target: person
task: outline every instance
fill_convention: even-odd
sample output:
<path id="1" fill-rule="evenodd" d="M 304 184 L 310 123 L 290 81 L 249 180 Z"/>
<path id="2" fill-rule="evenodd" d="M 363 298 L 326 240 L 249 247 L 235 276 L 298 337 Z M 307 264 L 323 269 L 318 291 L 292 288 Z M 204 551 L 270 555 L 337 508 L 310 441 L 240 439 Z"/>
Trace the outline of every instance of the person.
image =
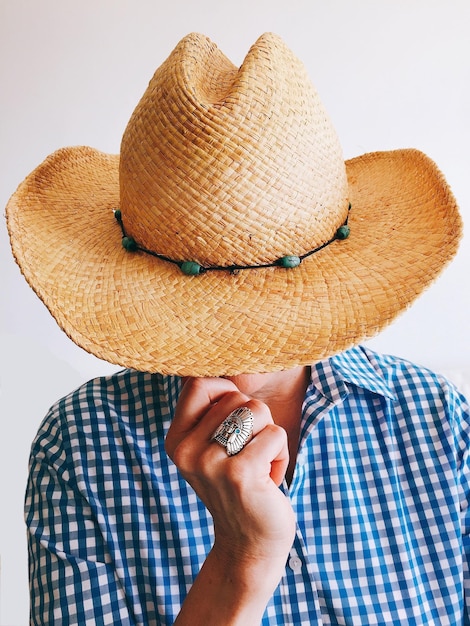
<path id="1" fill-rule="evenodd" d="M 441 172 L 427 156 L 414 149 L 370 153 L 344 162 L 339 140 L 302 63 L 278 36 L 267 32 L 253 44 L 239 69 L 207 37 L 193 32 L 181 41 L 155 73 L 126 127 L 119 155 L 109 155 L 87 147 L 64 148 L 48 157 L 19 187 L 6 206 L 13 253 L 25 277 L 71 339 L 86 350 L 126 369 L 83 385 L 51 407 L 32 446 L 26 504 L 29 552 L 32 624 L 216 625 L 289 624 L 469 624 L 469 406 L 455 387 L 439 375 L 394 356 L 381 355 L 362 345 L 404 311 L 436 278 L 457 251 L 462 226 L 456 202 Z"/>

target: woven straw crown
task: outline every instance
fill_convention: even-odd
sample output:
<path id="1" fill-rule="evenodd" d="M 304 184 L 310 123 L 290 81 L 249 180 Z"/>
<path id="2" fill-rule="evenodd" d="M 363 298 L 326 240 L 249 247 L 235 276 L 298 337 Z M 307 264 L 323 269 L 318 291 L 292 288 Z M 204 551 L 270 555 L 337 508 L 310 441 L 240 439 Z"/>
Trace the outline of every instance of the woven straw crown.
<path id="1" fill-rule="evenodd" d="M 120 155 L 109 155 L 89 147 L 66 147 L 52 154 L 23 181 L 9 201 L 6 212 L 13 253 L 25 277 L 62 328 L 80 347 L 112 363 L 147 371 L 196 376 L 213 376 L 272 371 L 307 364 L 331 355 L 376 334 L 411 304 L 444 268 L 456 252 L 463 227 L 454 196 L 436 164 L 418 150 L 409 149 L 369 153 L 344 162 L 338 139 L 304 68 L 279 37 L 266 33 L 254 44 L 238 70 L 207 37 L 193 33 L 183 39 L 156 72 L 124 131 Z M 195 276 L 181 272 L 181 261 L 214 269 Z M 302 257 L 300 265 L 279 267 L 275 262 L 286 255 Z M 335 232 L 347 219 L 350 236 L 344 240 L 334 239 Z M 235 272 L 215 268 L 235 265 L 257 266 Z M 130 239 L 139 245 L 133 252 L 122 244 Z M 118 224 L 112 213 L 119 207 Z"/>
<path id="2" fill-rule="evenodd" d="M 251 49 L 239 71 L 208 38 L 193 33 L 182 41 L 155 74 L 130 120 L 122 140 L 120 174 L 121 208 L 127 231 L 145 248 L 161 252 L 176 260 L 193 260 L 205 266 L 239 264 L 260 264 L 272 262 L 288 253 L 300 255 L 329 240 L 344 221 L 348 208 L 348 191 L 345 166 L 338 138 L 303 66 L 279 38 L 273 35 L 263 35 Z"/>

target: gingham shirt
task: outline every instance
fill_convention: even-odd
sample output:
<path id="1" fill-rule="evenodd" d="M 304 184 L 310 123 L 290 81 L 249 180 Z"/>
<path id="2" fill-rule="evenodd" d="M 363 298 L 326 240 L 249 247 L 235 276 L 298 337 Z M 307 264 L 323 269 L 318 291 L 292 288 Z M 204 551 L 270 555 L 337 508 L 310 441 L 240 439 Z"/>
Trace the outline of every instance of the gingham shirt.
<path id="1" fill-rule="evenodd" d="M 469 416 L 466 401 L 443 379 L 403 361 L 356 348 L 314 366 L 303 409 L 300 445 L 295 473 L 288 492 L 298 521 L 297 535 L 280 584 L 268 604 L 262 624 L 287 625 L 345 624 L 354 626 L 404 624 L 411 625 L 469 624 L 467 605 L 469 533 Z M 213 531 L 210 515 L 164 453 L 164 440 L 181 386 L 179 378 L 126 371 L 91 381 L 57 403 L 49 412 L 33 445 L 26 508 L 30 556 L 32 624 L 155 625 L 172 623 L 211 546 Z"/>

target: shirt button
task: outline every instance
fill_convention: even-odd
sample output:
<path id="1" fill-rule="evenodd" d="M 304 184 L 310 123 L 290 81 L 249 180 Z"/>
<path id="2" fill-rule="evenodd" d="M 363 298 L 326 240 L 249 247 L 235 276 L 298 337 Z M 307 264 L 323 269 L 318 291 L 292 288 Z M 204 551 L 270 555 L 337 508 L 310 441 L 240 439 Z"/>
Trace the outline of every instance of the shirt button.
<path id="1" fill-rule="evenodd" d="M 302 563 L 301 559 L 297 556 L 291 556 L 288 562 L 289 567 L 295 572 L 293 573 L 298 573 L 301 571 L 302 567 Z"/>

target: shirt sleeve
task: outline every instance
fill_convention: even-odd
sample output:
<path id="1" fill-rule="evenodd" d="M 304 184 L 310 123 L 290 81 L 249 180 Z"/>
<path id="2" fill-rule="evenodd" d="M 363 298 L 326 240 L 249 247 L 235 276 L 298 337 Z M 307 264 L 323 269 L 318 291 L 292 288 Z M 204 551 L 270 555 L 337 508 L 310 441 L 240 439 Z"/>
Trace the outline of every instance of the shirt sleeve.
<path id="1" fill-rule="evenodd" d="M 136 622 L 127 606 L 125 594 L 100 534 L 99 525 L 85 496 L 73 460 L 65 449 L 60 421 L 52 411 L 46 419 L 33 445 L 25 505 L 25 516 L 28 534 L 30 589 L 30 623 L 34 625 L 49 626 L 61 624 L 77 625 L 90 624 L 98 625 L 117 624 L 124 626 L 135 626 Z"/>
<path id="2" fill-rule="evenodd" d="M 470 413 L 468 401 L 458 393 L 456 397 L 455 407 L 457 442 L 457 455 L 459 478 L 461 519 L 463 562 L 463 581 L 465 602 L 464 611 L 464 626 L 470 626 Z"/>

